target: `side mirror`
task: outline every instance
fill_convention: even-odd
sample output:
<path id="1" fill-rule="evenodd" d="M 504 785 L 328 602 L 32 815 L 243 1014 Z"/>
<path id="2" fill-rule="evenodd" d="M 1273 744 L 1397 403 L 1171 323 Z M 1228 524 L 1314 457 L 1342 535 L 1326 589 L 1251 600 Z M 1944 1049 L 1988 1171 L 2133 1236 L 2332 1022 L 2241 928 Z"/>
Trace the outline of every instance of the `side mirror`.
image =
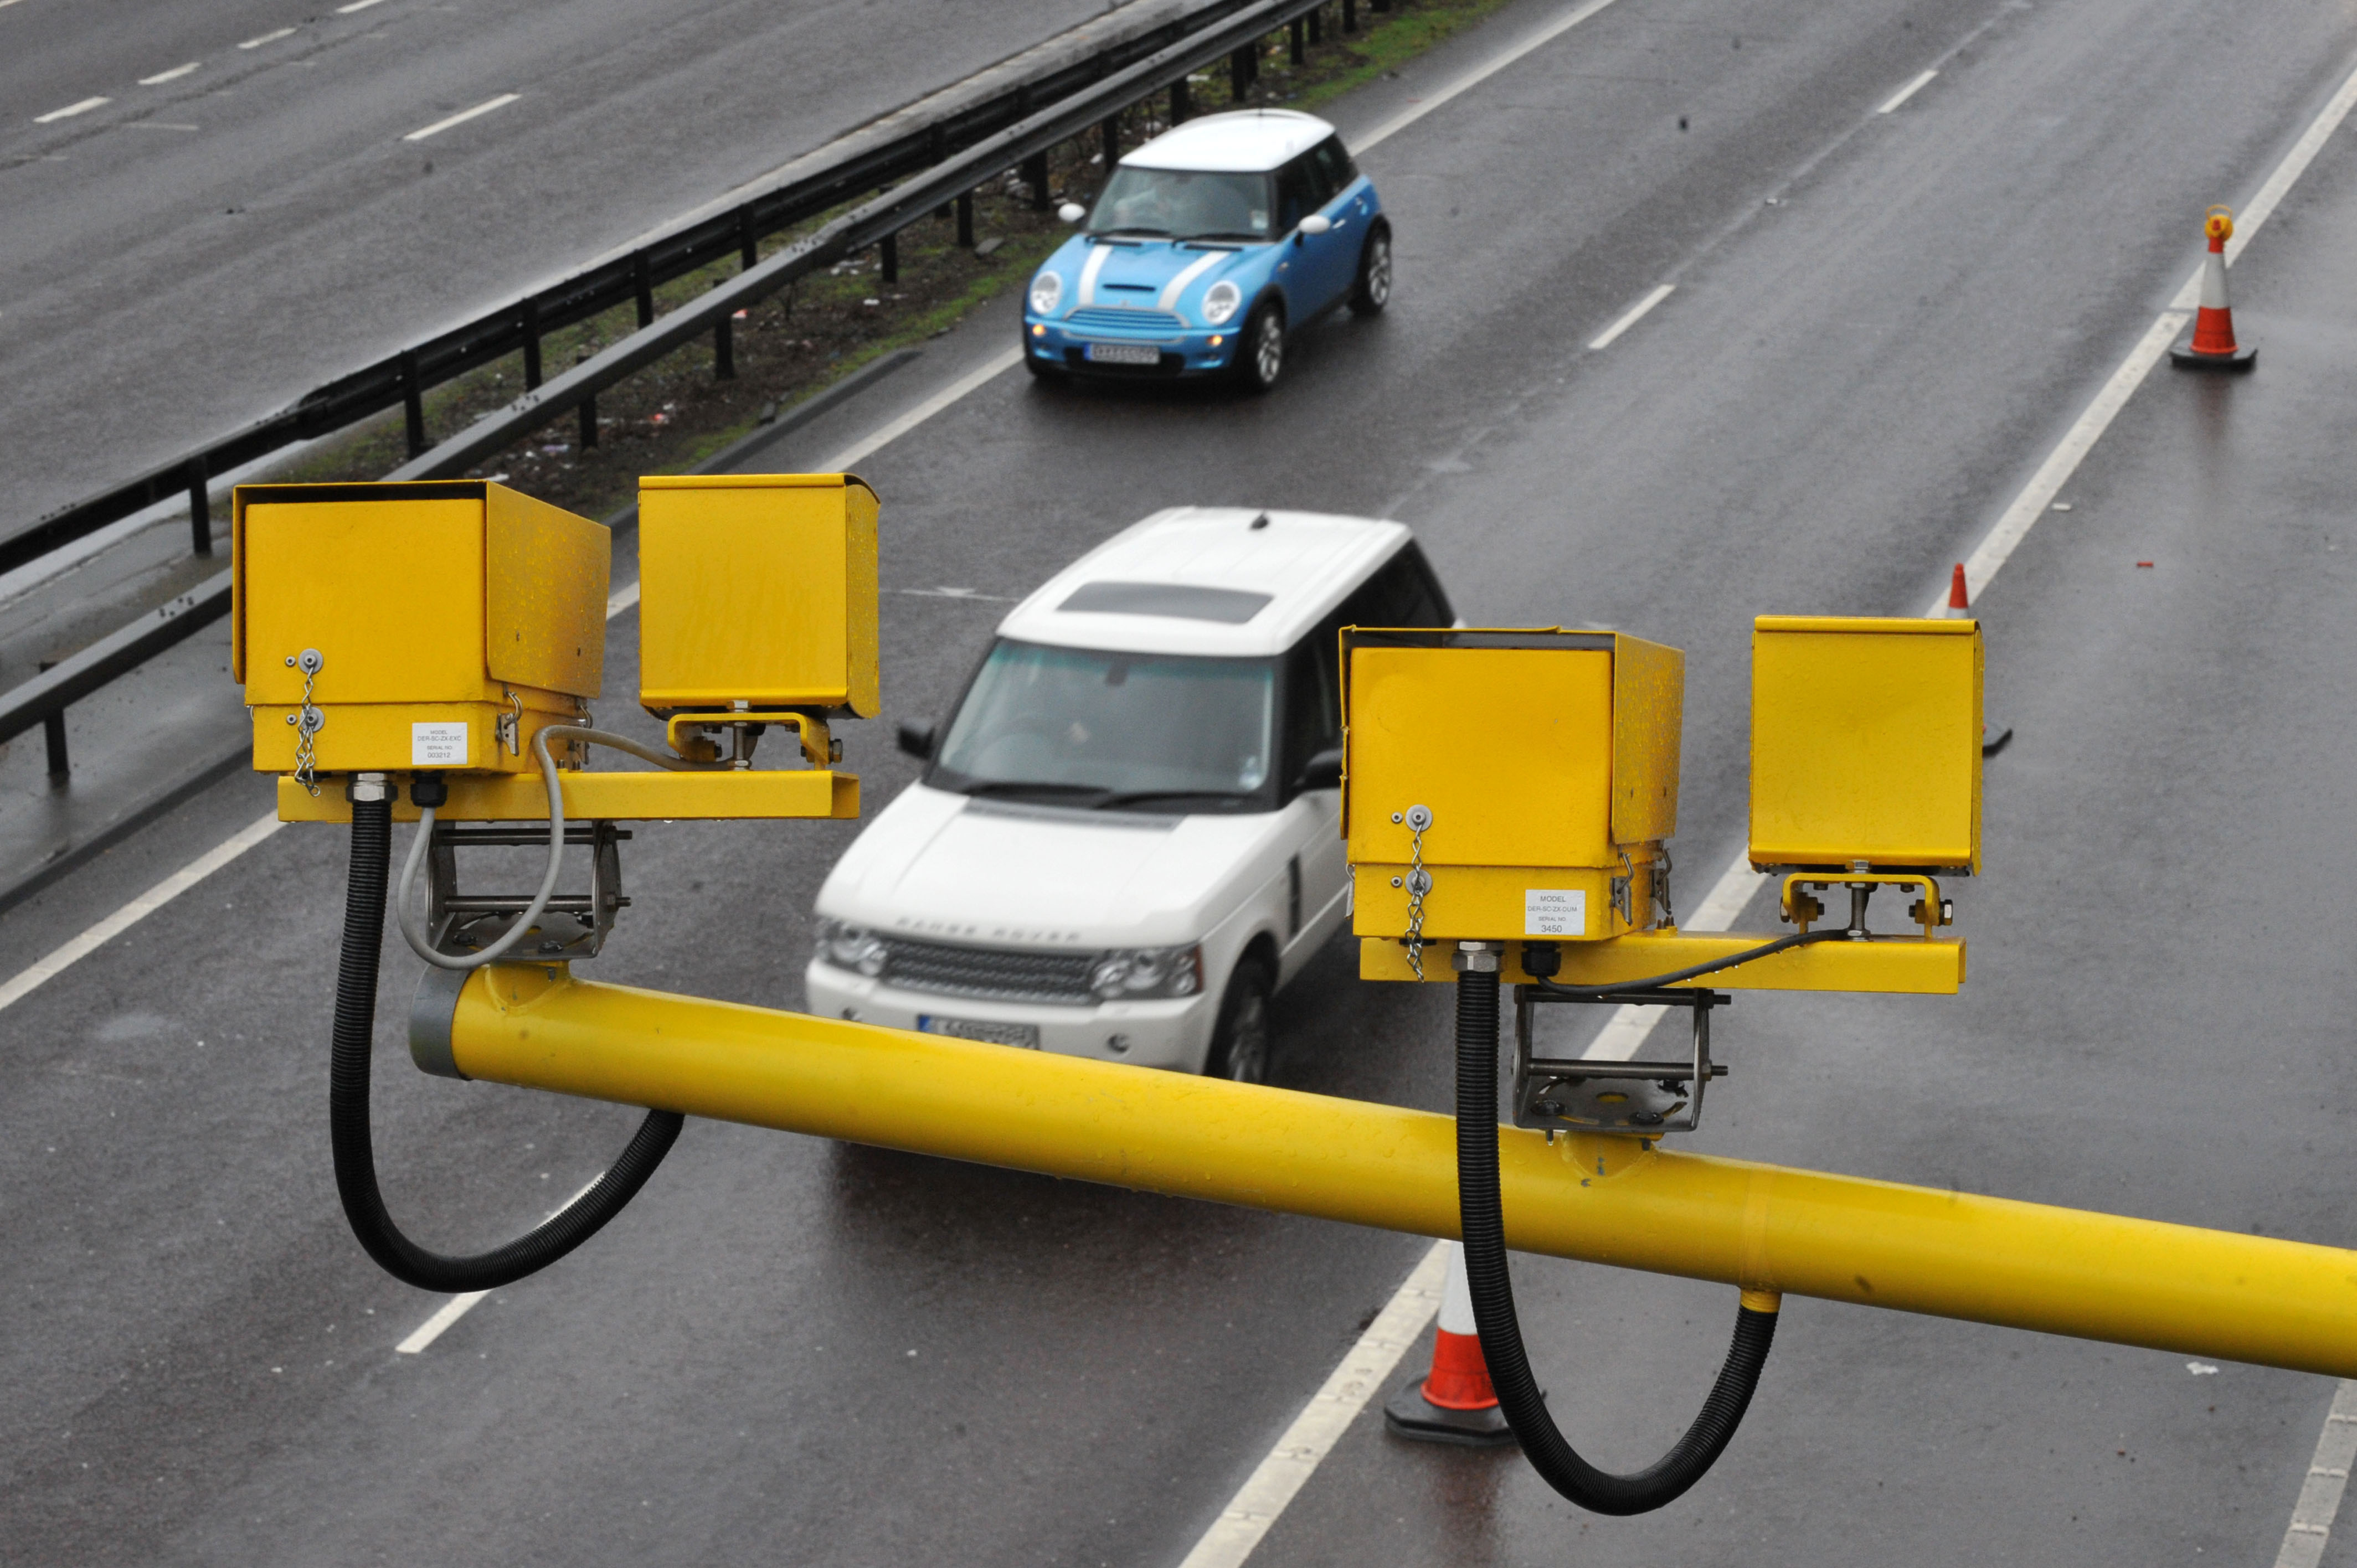
<path id="1" fill-rule="evenodd" d="M 1077 224 L 1087 217 L 1087 209 L 1080 204 L 1073 202 L 1066 202 L 1060 207 L 1058 215 L 1061 220 L 1069 224 Z"/>
<path id="2" fill-rule="evenodd" d="M 931 760 L 935 743 L 935 728 L 931 725 L 920 725 L 904 721 L 897 726 L 896 740 L 898 748 L 902 752 L 920 760 Z"/>
<path id="3" fill-rule="evenodd" d="M 1300 232 L 1311 236 L 1318 236 L 1329 232 L 1333 226 L 1330 220 L 1321 214 L 1312 213 L 1302 220 L 1298 226 Z"/>
<path id="4" fill-rule="evenodd" d="M 1313 754 L 1305 764 L 1297 786 L 1299 790 L 1336 789 L 1341 786 L 1343 754 L 1340 747 L 1329 747 Z"/>

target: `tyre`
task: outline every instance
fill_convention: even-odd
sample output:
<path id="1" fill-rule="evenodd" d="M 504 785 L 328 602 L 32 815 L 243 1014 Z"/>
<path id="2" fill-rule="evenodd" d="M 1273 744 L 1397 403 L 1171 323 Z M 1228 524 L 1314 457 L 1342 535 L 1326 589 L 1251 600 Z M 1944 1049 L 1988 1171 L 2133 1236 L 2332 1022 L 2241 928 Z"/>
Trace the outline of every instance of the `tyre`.
<path id="1" fill-rule="evenodd" d="M 1204 1074 L 1244 1083 L 1261 1084 L 1266 1082 L 1272 1051 L 1271 1004 L 1274 983 L 1265 961 L 1250 955 L 1238 962 L 1222 997 Z"/>
<path id="2" fill-rule="evenodd" d="M 1348 305 L 1352 314 L 1369 317 L 1382 312 L 1389 302 L 1393 283 L 1392 239 L 1387 228 L 1379 226 L 1371 231 L 1361 250 L 1354 287 Z"/>
<path id="3" fill-rule="evenodd" d="M 1250 392 L 1265 392 L 1275 384 L 1283 372 L 1287 345 L 1286 322 L 1281 303 L 1268 298 L 1254 308 L 1239 340 L 1232 371 L 1238 383 Z"/>

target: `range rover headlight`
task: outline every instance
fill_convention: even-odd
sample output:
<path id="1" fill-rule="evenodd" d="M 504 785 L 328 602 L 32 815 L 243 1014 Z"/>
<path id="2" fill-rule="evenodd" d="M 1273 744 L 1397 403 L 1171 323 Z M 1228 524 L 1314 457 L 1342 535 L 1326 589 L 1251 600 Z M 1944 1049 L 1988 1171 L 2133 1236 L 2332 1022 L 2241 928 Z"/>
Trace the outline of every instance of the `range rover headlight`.
<path id="1" fill-rule="evenodd" d="M 881 975 L 888 955 L 884 941 L 865 929 L 823 917 L 818 921 L 815 937 L 815 955 L 821 961 L 872 978 Z"/>
<path id="2" fill-rule="evenodd" d="M 1044 270 L 1036 275 L 1030 285 L 1028 300 L 1034 313 L 1044 316 L 1052 313 L 1060 303 L 1064 285 L 1059 274 L 1051 270 Z"/>
<path id="3" fill-rule="evenodd" d="M 1201 307 L 1206 324 L 1216 326 L 1223 324 L 1234 316 L 1242 302 L 1241 291 L 1232 281 L 1222 280 L 1213 284 L 1206 292 Z"/>
<path id="4" fill-rule="evenodd" d="M 1200 947 L 1116 950 L 1104 954 L 1091 970 L 1091 990 L 1103 1000 L 1183 997 L 1194 994 L 1201 986 Z"/>

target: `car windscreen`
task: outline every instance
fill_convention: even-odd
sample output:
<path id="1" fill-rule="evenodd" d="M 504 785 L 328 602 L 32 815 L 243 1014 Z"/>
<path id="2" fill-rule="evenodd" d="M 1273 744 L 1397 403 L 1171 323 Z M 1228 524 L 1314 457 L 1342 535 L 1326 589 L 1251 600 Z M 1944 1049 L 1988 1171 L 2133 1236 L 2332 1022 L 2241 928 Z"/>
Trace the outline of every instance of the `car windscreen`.
<path id="1" fill-rule="evenodd" d="M 1116 169 L 1096 201 L 1087 227 L 1090 234 L 1128 234 L 1181 239 L 1265 240 L 1270 234 L 1271 202 L 1269 176 L 1259 173 L 1201 172 L 1121 166 Z"/>
<path id="2" fill-rule="evenodd" d="M 986 657 L 941 742 L 929 782 L 974 794 L 1066 803 L 1084 808 L 1194 811 L 1271 810 L 1270 772 L 1276 671 L 1275 660 L 1125 653 L 999 641 Z"/>

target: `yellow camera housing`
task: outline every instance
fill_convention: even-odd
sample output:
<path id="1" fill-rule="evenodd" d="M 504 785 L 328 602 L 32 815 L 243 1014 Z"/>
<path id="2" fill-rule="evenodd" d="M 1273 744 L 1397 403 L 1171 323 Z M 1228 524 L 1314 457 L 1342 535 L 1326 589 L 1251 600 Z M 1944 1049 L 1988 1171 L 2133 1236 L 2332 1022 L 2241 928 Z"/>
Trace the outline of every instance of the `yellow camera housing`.
<path id="1" fill-rule="evenodd" d="M 1761 617 L 1754 629 L 1749 857 L 1755 867 L 1860 871 L 1978 871 L 1980 857 L 1983 641 L 1974 620 Z"/>
<path id="2" fill-rule="evenodd" d="M 232 663 L 253 718 L 254 768 L 291 774 L 306 760 L 316 774 L 423 769 L 507 773 L 535 771 L 531 737 L 544 725 L 574 720 L 600 691 L 610 549 L 607 528 L 493 482 L 468 480 L 386 484 L 240 485 L 233 496 Z M 299 756 L 307 727 L 310 755 Z"/>
<path id="3" fill-rule="evenodd" d="M 659 717 L 700 711 L 785 710 L 872 716 L 879 711 L 877 617 L 877 499 L 865 482 L 850 475 L 718 475 L 642 477 L 640 492 L 641 703 Z"/>
<path id="4" fill-rule="evenodd" d="M 1343 825 L 1354 882 L 1354 931 L 1361 937 L 1405 939 L 1417 869 L 1430 877 L 1416 933 L 1424 940 L 1597 941 L 1651 926 L 1654 867 L 1675 828 L 1683 695 L 1683 653 L 1614 631 L 1346 628 L 1341 634 L 1345 737 Z M 1412 826 L 1419 807 L 1430 819 L 1420 835 Z"/>

